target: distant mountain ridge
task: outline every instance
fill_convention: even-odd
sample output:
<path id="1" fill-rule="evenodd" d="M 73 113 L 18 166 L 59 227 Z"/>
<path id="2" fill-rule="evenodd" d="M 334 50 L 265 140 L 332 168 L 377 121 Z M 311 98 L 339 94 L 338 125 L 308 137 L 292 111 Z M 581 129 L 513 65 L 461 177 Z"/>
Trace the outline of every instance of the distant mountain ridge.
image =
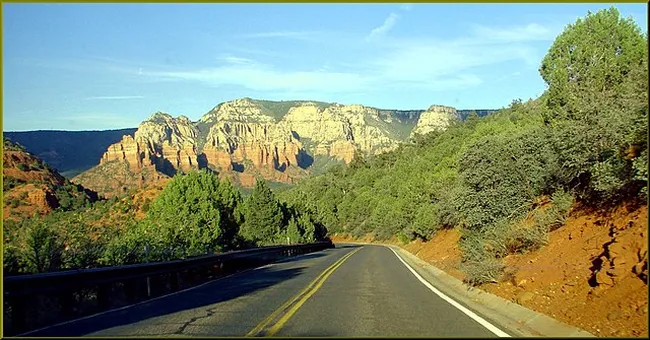
<path id="1" fill-rule="evenodd" d="M 251 186 L 258 175 L 268 180 L 290 184 L 312 173 L 320 173 L 333 164 L 350 162 L 356 149 L 366 154 L 374 154 L 390 150 L 416 133 L 422 133 L 445 128 L 453 120 L 464 120 L 472 111 L 483 117 L 498 110 L 457 110 L 453 107 L 434 105 L 425 110 L 398 110 L 382 109 L 360 105 L 347 105 L 304 100 L 286 101 L 274 101 L 243 98 L 218 104 L 195 122 L 184 116 L 174 117 L 167 113 L 159 112 L 153 114 L 136 128 L 98 131 L 63 131 L 47 130 L 16 132 L 4 132 L 5 136 L 23 145 L 32 153 L 45 161 L 63 175 L 102 193 L 121 192 L 134 185 L 146 185 L 148 181 L 171 177 L 178 171 L 184 172 L 194 168 L 212 168 L 242 186 Z M 92 182 L 103 182 L 100 188 Z M 107 164 L 114 161 L 125 165 Z M 89 170 L 94 170 L 82 176 L 77 176 Z"/>
<path id="2" fill-rule="evenodd" d="M 71 178 L 77 174 L 89 169 L 96 165 L 108 146 L 119 141 L 125 135 L 133 135 L 137 129 L 133 128 L 123 129 L 91 131 L 73 131 L 47 130 L 12 132 L 8 131 L 3 132 L 4 136 L 22 145 L 33 154 L 54 168 L 65 177 Z"/>
<path id="3" fill-rule="evenodd" d="M 291 183 L 332 164 L 350 162 L 357 150 L 369 155 L 392 150 L 416 133 L 423 134 L 433 130 L 445 129 L 452 121 L 462 119 L 462 114 L 453 107 L 433 105 L 426 110 L 388 110 L 356 105 L 310 101 L 273 101 L 242 98 L 218 104 L 195 122 L 184 116 L 174 117 L 167 113 L 157 112 L 141 123 L 133 135 L 126 135 L 120 140 L 106 148 L 99 165 L 73 178 L 74 181 L 106 195 L 122 192 L 129 186 L 145 186 L 151 181 L 155 181 L 194 169 L 209 168 L 232 180 L 240 186 L 251 187 L 257 177 L 276 182 Z"/>

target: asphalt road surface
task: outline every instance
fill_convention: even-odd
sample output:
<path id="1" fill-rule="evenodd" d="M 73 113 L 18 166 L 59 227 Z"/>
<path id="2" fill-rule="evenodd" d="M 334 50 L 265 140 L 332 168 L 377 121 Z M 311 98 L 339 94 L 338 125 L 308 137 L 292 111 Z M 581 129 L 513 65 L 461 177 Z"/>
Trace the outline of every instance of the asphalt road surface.
<path id="1" fill-rule="evenodd" d="M 343 337 L 356 336 L 381 337 L 497 337 L 495 333 L 444 300 L 420 282 L 390 248 L 374 245 L 338 245 L 334 248 L 293 258 L 217 280 L 192 289 L 122 309 L 101 314 L 28 334 L 28 336 L 174 336 L 278 336 L 282 337 L 301 336 Z"/>

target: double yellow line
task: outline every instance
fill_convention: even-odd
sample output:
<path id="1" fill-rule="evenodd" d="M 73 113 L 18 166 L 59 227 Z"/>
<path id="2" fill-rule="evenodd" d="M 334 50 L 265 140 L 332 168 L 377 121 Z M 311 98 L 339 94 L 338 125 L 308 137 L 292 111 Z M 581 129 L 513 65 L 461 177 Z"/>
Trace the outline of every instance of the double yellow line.
<path id="1" fill-rule="evenodd" d="M 358 248 L 342 257 L 331 265 L 324 271 L 294 298 L 290 299 L 277 309 L 268 317 L 249 332 L 246 336 L 272 336 L 278 332 L 284 325 L 298 310 L 323 284 L 332 273 L 346 260 L 362 248 Z M 274 320 L 278 320 L 272 326 L 268 327 Z"/>

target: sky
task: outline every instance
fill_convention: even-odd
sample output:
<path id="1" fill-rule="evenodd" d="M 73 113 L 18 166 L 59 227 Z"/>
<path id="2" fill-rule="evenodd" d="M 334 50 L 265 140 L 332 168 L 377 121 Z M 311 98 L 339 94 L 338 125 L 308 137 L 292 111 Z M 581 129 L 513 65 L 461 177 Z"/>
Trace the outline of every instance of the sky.
<path id="1" fill-rule="evenodd" d="M 186 116 L 195 121 L 219 103 L 243 97 L 272 100 L 314 100 L 347 104 L 359 104 L 386 109 L 425 109 L 433 104 L 453 106 L 459 109 L 496 109 L 508 106 L 514 100 L 536 98 L 546 89 L 538 71 L 540 62 L 555 38 L 565 27 L 591 11 L 607 8 L 613 4 L 208 4 L 4 4 L 2 9 L 3 131 L 54 130 L 101 130 L 134 127 L 157 111 Z M 630 17 L 647 33 L 647 4 L 614 4 L 625 18 Z"/>

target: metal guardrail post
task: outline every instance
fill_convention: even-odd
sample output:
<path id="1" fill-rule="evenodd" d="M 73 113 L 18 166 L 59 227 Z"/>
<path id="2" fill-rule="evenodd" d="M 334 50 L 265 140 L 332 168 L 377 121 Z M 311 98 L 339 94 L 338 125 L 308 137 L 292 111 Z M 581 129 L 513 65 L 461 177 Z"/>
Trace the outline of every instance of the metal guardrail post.
<path id="1" fill-rule="evenodd" d="M 97 287 L 97 303 L 98 309 L 103 310 L 109 308 L 110 304 L 110 300 L 111 286 L 110 284 L 99 284 Z"/>
<path id="2" fill-rule="evenodd" d="M 137 284 L 136 279 L 132 278 L 125 281 L 124 286 L 125 296 L 128 304 L 135 303 L 137 300 Z"/>
<path id="3" fill-rule="evenodd" d="M 72 316 L 73 312 L 74 292 L 69 290 L 66 290 L 58 294 L 59 301 L 61 310 L 60 311 L 60 315 L 64 318 L 68 318 Z"/>
<path id="4" fill-rule="evenodd" d="M 180 286 L 180 281 L 179 272 L 175 272 L 170 274 L 171 283 L 171 288 L 172 292 L 175 292 L 179 290 Z"/>
<path id="5" fill-rule="evenodd" d="M 7 301 L 11 307 L 11 327 L 13 332 L 20 332 L 26 328 L 26 302 L 24 298 L 17 296 L 12 296 L 7 299 Z"/>

